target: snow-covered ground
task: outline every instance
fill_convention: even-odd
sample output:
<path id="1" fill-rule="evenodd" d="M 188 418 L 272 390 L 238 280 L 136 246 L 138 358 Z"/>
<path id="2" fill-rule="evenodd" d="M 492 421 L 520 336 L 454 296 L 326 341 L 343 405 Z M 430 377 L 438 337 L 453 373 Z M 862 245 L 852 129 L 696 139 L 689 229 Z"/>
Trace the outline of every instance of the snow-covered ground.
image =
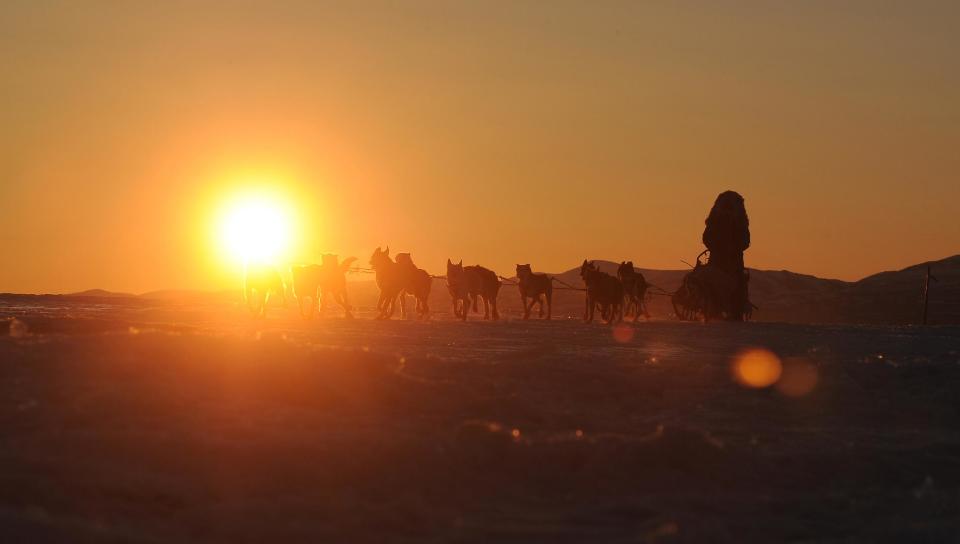
<path id="1" fill-rule="evenodd" d="M 430 322 L 327 317 L 306 322 L 276 308 L 266 320 L 254 320 L 232 305 L 0 301 L 0 529 L 6 541 L 347 542 L 432 541 L 599 542 L 829 540 L 956 541 L 960 530 L 960 327 L 926 328 L 651 322 L 614 328 L 572 320 L 459 323 L 439 314 Z M 743 352 L 761 347 L 781 372 L 769 387 L 750 388 L 733 371 Z"/>

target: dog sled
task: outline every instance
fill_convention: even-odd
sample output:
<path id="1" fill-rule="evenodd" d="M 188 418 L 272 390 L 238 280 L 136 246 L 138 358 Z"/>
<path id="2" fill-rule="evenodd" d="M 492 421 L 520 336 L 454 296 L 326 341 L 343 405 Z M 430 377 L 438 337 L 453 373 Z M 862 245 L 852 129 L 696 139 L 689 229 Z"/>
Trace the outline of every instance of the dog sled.
<path id="1" fill-rule="evenodd" d="M 733 271 L 724 269 L 709 263 L 709 250 L 704 250 L 697 258 L 695 267 L 684 277 L 678 290 L 672 294 L 671 301 L 677 318 L 683 321 L 706 321 L 719 319 L 733 321 L 742 321 L 750 316 L 755 306 L 749 301 L 748 294 L 749 273 L 745 271 Z"/>

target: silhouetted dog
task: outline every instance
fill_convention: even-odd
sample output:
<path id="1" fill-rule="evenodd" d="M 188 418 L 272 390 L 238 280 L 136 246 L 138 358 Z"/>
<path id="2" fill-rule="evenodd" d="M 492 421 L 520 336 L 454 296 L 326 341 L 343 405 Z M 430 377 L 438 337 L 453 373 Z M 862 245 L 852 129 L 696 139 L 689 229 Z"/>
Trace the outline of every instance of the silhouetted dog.
<path id="1" fill-rule="evenodd" d="M 346 258 L 342 263 L 338 263 L 338 256 L 334 254 L 323 254 L 320 269 L 320 285 L 321 301 L 328 294 L 332 295 L 335 301 L 344 309 L 345 317 L 350 318 L 352 317 L 346 286 L 346 272 L 357 258 L 353 257 Z"/>
<path id="2" fill-rule="evenodd" d="M 478 298 L 482 300 L 484 305 L 484 319 L 499 320 L 499 314 L 497 304 L 497 297 L 502 284 L 496 274 L 490 270 L 478 265 L 464 267 L 461 262 L 455 265 L 448 258 L 447 275 L 448 288 L 454 300 L 454 312 L 456 316 L 465 320 L 471 304 L 474 312 L 478 312 Z M 458 300 L 462 302 L 458 309 Z M 469 296 L 469 302 L 465 298 Z"/>
<path id="3" fill-rule="evenodd" d="M 274 295 L 279 296 L 284 307 L 286 307 L 286 300 L 284 294 L 284 285 L 279 273 L 274 267 L 266 265 L 248 265 L 245 272 L 244 283 L 244 299 L 249 310 L 256 316 L 265 318 L 267 301 Z M 254 306 L 255 302 L 259 302 L 259 306 Z"/>
<path id="4" fill-rule="evenodd" d="M 321 265 L 291 265 L 291 273 L 293 280 L 293 294 L 297 300 L 301 317 L 312 318 L 314 314 L 322 304 L 328 293 L 344 309 L 346 318 L 352 317 L 346 289 L 345 275 L 355 257 L 348 258 L 342 263 L 338 263 L 338 256 L 333 254 L 323 254 Z"/>
<path id="5" fill-rule="evenodd" d="M 648 287 L 643 275 L 635 270 L 632 261 L 624 261 L 618 266 L 617 276 L 623 286 L 625 299 L 624 315 L 633 312 L 635 322 L 642 313 L 645 317 L 649 318 L 645 302 L 645 297 Z"/>
<path id="6" fill-rule="evenodd" d="M 384 252 L 378 247 L 372 255 L 369 262 L 376 273 L 376 281 L 380 290 L 380 294 L 377 305 L 378 314 L 377 319 L 390 319 L 394 312 L 397 299 L 404 288 L 404 278 L 401 270 L 398 266 L 389 256 L 389 245 Z"/>
<path id="7" fill-rule="evenodd" d="M 518 285 L 523 306 L 523 319 L 529 319 L 533 305 L 538 303 L 538 317 L 543 318 L 544 299 L 546 300 L 547 308 L 546 320 L 551 319 L 552 307 L 552 295 L 553 289 L 552 278 L 546 274 L 532 272 L 531 264 L 516 264 L 516 273 L 518 280 Z"/>
<path id="8" fill-rule="evenodd" d="M 455 266 L 448 257 L 447 264 L 447 287 L 452 299 L 452 305 L 454 316 L 465 321 L 467 317 L 469 308 L 471 304 L 470 291 L 470 287 L 468 280 L 464 274 L 462 260 Z"/>
<path id="9" fill-rule="evenodd" d="M 586 285 L 586 304 L 584 321 L 589 323 L 593 320 L 595 309 L 599 305 L 607 324 L 622 320 L 623 316 L 623 299 L 624 295 L 623 286 L 617 278 L 602 272 L 591 262 L 584 260 L 580 272 L 581 277 Z"/>
<path id="10" fill-rule="evenodd" d="M 301 317 L 307 319 L 312 318 L 319 305 L 319 292 L 321 269 L 320 265 L 292 265 L 291 269 L 293 294 L 297 301 Z"/>
<path id="11" fill-rule="evenodd" d="M 404 294 L 408 294 L 414 296 L 416 300 L 416 311 L 419 318 L 426 319 L 429 315 L 428 299 L 432 284 L 432 279 L 429 273 L 417 267 L 413 262 L 410 253 L 401 253 L 396 255 L 396 265 L 401 275 L 403 288 L 400 297 L 402 317 L 406 317 Z"/>

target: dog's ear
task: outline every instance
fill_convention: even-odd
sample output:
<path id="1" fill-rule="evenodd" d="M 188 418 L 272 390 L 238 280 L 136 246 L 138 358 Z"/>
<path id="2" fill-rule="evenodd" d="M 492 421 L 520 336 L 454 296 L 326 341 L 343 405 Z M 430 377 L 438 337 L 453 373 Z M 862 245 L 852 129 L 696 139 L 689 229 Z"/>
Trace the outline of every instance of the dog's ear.
<path id="1" fill-rule="evenodd" d="M 452 263 L 450 259 L 448 257 L 447 262 L 447 267 L 452 266 Z"/>
<path id="2" fill-rule="evenodd" d="M 375 255 L 379 255 L 377 254 L 381 253 L 381 248 L 379 246 L 375 249 L 374 254 Z"/>
<path id="3" fill-rule="evenodd" d="M 384 252 L 385 255 L 389 256 L 390 249 L 389 246 L 387 246 L 385 251 Z"/>
<path id="4" fill-rule="evenodd" d="M 462 267 L 463 265 L 462 259 L 461 258 L 458 264 L 458 266 Z"/>

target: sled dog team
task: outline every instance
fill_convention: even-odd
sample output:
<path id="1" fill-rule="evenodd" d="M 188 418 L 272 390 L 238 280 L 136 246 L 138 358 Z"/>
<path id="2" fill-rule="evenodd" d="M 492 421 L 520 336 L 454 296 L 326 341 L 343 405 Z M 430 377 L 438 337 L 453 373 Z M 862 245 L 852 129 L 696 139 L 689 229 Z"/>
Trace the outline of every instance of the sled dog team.
<path id="1" fill-rule="evenodd" d="M 606 323 L 620 321 L 630 314 L 635 322 L 641 315 L 649 317 L 644 301 L 648 285 L 642 274 L 636 271 L 631 261 L 620 262 L 616 277 L 603 272 L 591 261 L 584 260 L 580 270 L 580 275 L 586 287 L 584 321 L 592 321 L 598 308 Z M 369 260 L 380 293 L 377 305 L 377 319 L 390 319 L 394 314 L 398 300 L 402 317 L 407 317 L 406 302 L 407 295 L 415 297 L 415 311 L 418 318 L 426 319 L 430 312 L 428 302 L 432 281 L 430 274 L 415 265 L 409 253 L 398 253 L 391 259 L 389 247 L 382 251 L 378 246 Z M 348 298 L 345 275 L 356 258 L 352 257 L 340 262 L 337 255 L 324 254 L 319 265 L 291 265 L 292 289 L 301 317 L 313 318 L 328 293 L 342 307 L 346 318 L 352 318 L 352 309 Z M 484 319 L 499 320 L 497 300 L 502 283 L 496 272 L 478 265 L 464 266 L 462 260 L 455 264 L 448 258 L 446 279 L 454 316 L 465 321 L 470 311 L 477 313 L 482 302 Z M 529 319 L 534 306 L 538 305 L 538 317 L 551 319 L 554 281 L 548 274 L 533 272 L 530 264 L 517 264 L 516 269 L 517 284 L 523 306 L 523 319 Z M 244 298 L 251 312 L 260 317 L 265 315 L 267 298 L 276 295 L 286 305 L 283 282 L 277 269 L 266 266 L 251 266 L 245 271 Z"/>

